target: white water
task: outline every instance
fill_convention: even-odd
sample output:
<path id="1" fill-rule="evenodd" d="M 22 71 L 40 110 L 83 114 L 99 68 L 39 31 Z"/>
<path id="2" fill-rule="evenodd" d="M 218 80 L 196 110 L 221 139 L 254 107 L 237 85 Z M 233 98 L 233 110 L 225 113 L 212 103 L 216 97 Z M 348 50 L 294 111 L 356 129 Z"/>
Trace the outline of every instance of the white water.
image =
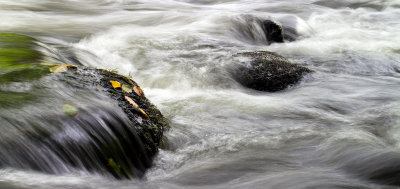
<path id="1" fill-rule="evenodd" d="M 28 34 L 37 37 L 59 49 L 69 49 L 84 65 L 102 68 L 115 69 L 124 74 L 129 74 L 141 85 L 149 99 L 156 104 L 171 122 L 171 130 L 166 134 L 172 147 L 160 151 L 152 168 L 143 180 L 128 180 L 123 181 L 84 172 L 67 175 L 49 175 L 41 173 L 10 169 L 0 169 L 0 188 L 194 188 L 382 188 L 387 187 L 367 178 L 377 169 L 400 164 L 400 92 L 400 0 L 321 0 L 285 1 L 237 0 L 204 1 L 188 0 L 175 1 L 137 0 L 71 0 L 67 1 L 41 0 L 2 0 L 0 4 L 0 31 Z M 265 50 L 276 52 L 316 71 L 299 84 L 281 92 L 272 93 L 255 91 L 244 88 L 234 81 L 227 70 L 233 63 L 231 56 L 239 52 Z M 299 33 L 298 41 L 264 46 L 261 34 L 255 41 L 244 37 L 239 26 L 247 15 L 273 19 L 288 27 L 296 27 Z"/>

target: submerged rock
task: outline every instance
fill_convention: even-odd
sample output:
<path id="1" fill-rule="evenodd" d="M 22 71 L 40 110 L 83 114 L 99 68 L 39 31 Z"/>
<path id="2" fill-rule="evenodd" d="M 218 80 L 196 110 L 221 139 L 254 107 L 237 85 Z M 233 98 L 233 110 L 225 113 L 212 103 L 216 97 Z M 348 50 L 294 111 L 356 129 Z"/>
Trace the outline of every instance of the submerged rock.
<path id="1" fill-rule="evenodd" d="M 301 80 L 305 74 L 312 72 L 312 70 L 297 64 L 294 64 L 285 58 L 275 53 L 266 51 L 258 51 L 254 52 L 248 52 L 237 54 L 237 57 L 246 58 L 241 60 L 239 65 L 233 69 L 232 73 L 235 80 L 240 83 L 244 86 L 257 90 L 264 91 L 268 91 L 272 92 L 282 90 L 289 86 L 294 84 Z"/>
<path id="2" fill-rule="evenodd" d="M 33 38 L 16 34 L 0 34 L 0 98 L 0 129 L 0 167 L 8 167 L 35 170 L 58 174 L 83 171 L 112 175 L 117 178 L 134 178 L 143 176 L 146 169 L 152 165 L 152 160 L 162 142 L 163 133 L 168 127 L 168 123 L 159 110 L 147 99 L 137 83 L 128 77 L 115 72 L 99 69 L 76 66 L 64 63 L 60 60 L 54 59 L 57 55 L 52 56 L 51 52 L 46 52 L 46 48 L 42 48 L 39 42 Z"/>

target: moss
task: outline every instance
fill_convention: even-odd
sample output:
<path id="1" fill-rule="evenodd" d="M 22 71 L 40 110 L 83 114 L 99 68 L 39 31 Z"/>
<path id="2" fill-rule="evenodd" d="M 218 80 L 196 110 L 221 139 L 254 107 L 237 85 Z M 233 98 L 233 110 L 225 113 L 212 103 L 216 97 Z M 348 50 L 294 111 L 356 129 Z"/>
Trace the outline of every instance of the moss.
<path id="1" fill-rule="evenodd" d="M 27 102 L 33 101 L 33 100 L 37 99 L 37 96 L 34 95 L 29 93 L 14 92 L 4 91 L 0 91 L 0 107 L 3 108 L 14 107 L 22 105 Z"/>
<path id="2" fill-rule="evenodd" d="M 38 63 L 43 56 L 41 52 L 37 50 L 38 46 L 35 39 L 27 36 L 17 34 L 9 33 L 0 33 L 0 69 L 14 69 L 18 68 L 25 67 L 32 63 Z"/>
<path id="3" fill-rule="evenodd" d="M 40 63 L 44 56 L 39 49 L 40 47 L 35 39 L 31 37 L 17 34 L 9 33 L 0 33 L 0 83 L 14 82 L 29 81 L 34 80 L 40 78 L 49 73 L 48 66 L 40 65 Z"/>
<path id="4" fill-rule="evenodd" d="M 15 69 L 11 71 L 1 74 L 0 75 L 0 83 L 19 82 L 32 81 L 40 78 L 50 73 L 46 67 L 42 67 L 30 66 L 32 67 L 21 69 Z"/>
<path id="5" fill-rule="evenodd" d="M 31 37 L 12 33 L 0 33 L 0 84 L 6 86 L 12 82 L 30 82 L 41 78 L 49 73 L 48 66 L 40 65 L 40 62 L 44 56 L 39 49 L 40 48 L 35 39 Z M 24 93 L 9 91 L 1 91 L 0 98 L 0 106 L 5 107 L 13 107 L 22 105 L 38 98 L 32 91 L 25 91 Z"/>
<path id="6" fill-rule="evenodd" d="M 121 173 L 121 166 L 115 162 L 112 158 L 109 158 L 108 160 L 108 164 L 115 172 L 120 173 Z"/>
<path id="7" fill-rule="evenodd" d="M 274 52 L 266 51 L 254 51 L 252 52 L 247 52 L 239 53 L 235 56 L 247 56 L 253 58 L 264 59 L 268 56 L 274 56 L 276 58 L 280 58 L 284 60 L 285 61 L 289 61 L 286 58 Z"/>

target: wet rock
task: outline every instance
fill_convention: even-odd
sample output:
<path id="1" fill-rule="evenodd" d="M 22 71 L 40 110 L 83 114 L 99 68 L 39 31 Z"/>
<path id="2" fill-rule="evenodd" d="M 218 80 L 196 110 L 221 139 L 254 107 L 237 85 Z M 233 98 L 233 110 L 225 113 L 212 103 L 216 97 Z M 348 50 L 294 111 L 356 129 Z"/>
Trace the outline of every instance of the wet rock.
<path id="1" fill-rule="evenodd" d="M 17 34 L 0 34 L 0 126 L 0 167 L 8 167 L 33 170 L 56 174 L 84 171 L 106 175 L 111 175 L 117 178 L 135 178 L 142 177 L 147 169 L 152 166 L 152 161 L 163 141 L 163 133 L 168 127 L 168 123 L 161 113 L 147 98 L 137 83 L 130 78 L 111 71 L 67 64 L 61 59 L 56 58 L 62 56 L 45 50 L 49 48 L 43 48 L 38 44 L 45 45 L 33 38 Z M 111 81 L 118 83 L 120 87 L 113 86 Z"/>
<path id="2" fill-rule="evenodd" d="M 283 43 L 284 42 L 283 31 L 282 27 L 276 23 L 270 20 L 265 20 L 260 23 L 262 23 L 262 27 L 266 37 L 268 43 L 270 44 L 274 42 L 281 43 Z"/>
<path id="3" fill-rule="evenodd" d="M 286 41 L 293 41 L 298 38 L 298 34 L 295 28 L 295 24 L 289 24 L 286 26 L 279 23 L 270 19 L 261 18 L 250 15 L 242 15 L 238 17 L 233 19 L 233 26 L 231 30 L 238 39 L 257 44 L 264 44 L 269 45 L 273 43 L 282 43 Z"/>
<path id="4" fill-rule="evenodd" d="M 70 69 L 59 77 L 60 81 L 68 82 L 68 85 L 78 88 L 93 87 L 97 86 L 97 91 L 106 93 L 111 98 L 116 101 L 128 117 L 135 125 L 136 131 L 142 142 L 148 157 L 151 157 L 155 155 L 162 141 L 163 131 L 168 128 L 168 123 L 159 110 L 147 99 L 137 83 L 128 77 L 118 74 L 118 73 L 106 70 L 83 67 L 75 69 Z M 122 87 L 114 88 L 110 81 L 117 81 Z M 126 97 L 132 99 L 137 106 L 133 106 L 127 99 Z M 125 85 L 131 91 L 125 91 L 124 89 Z"/>
<path id="5" fill-rule="evenodd" d="M 264 91 L 268 91 L 272 92 L 282 90 L 289 86 L 294 84 L 301 80 L 305 74 L 312 72 L 312 70 L 297 64 L 294 64 L 285 58 L 275 53 L 266 51 L 258 51 L 254 52 L 248 52 L 237 54 L 235 58 L 242 58 L 237 60 L 241 63 L 232 70 L 233 78 L 238 82 L 244 86 L 257 90 Z"/>
<path id="6" fill-rule="evenodd" d="M 113 175 L 118 178 L 127 178 L 142 177 L 147 168 L 151 167 L 153 158 L 156 154 L 163 141 L 163 133 L 168 127 L 168 122 L 157 108 L 147 99 L 137 83 L 128 77 L 119 74 L 115 72 L 99 69 L 81 67 L 74 69 L 70 69 L 66 72 L 58 74 L 57 80 L 65 83 L 69 86 L 77 89 L 96 88 L 97 93 L 103 93 L 116 102 L 129 119 L 129 121 L 117 120 L 121 118 L 114 118 L 110 121 L 105 118 L 106 121 L 110 123 L 107 127 L 111 129 L 116 138 L 112 139 L 108 139 L 100 144 L 96 143 L 91 143 L 87 144 L 75 142 L 77 146 L 85 146 L 85 149 L 93 149 L 93 145 L 102 147 L 99 149 L 94 150 L 90 153 L 101 155 L 95 158 L 98 162 L 103 167 Z M 82 113 L 79 117 L 71 118 L 75 121 L 84 122 L 92 122 L 85 124 L 93 127 L 101 127 L 92 123 L 93 115 Z M 110 81 L 117 82 L 122 86 L 115 88 Z M 86 132 L 98 132 L 99 130 L 95 128 L 89 128 Z M 86 165 L 91 165 L 91 163 L 86 162 Z M 114 113 L 108 112 L 111 116 Z M 66 157 L 71 156 L 66 153 Z M 98 140 L 97 137 L 92 140 Z M 53 140 L 51 138 L 46 140 Z M 104 140 L 102 136 L 101 140 Z"/>
<path id="7" fill-rule="evenodd" d="M 286 41 L 296 41 L 299 36 L 298 32 L 296 29 L 297 22 L 293 23 L 282 24 L 280 21 L 280 25 L 276 22 L 269 20 L 264 20 L 259 22 L 262 23 L 262 27 L 266 37 L 268 44 L 274 43 L 274 42 L 278 43 L 282 43 Z"/>

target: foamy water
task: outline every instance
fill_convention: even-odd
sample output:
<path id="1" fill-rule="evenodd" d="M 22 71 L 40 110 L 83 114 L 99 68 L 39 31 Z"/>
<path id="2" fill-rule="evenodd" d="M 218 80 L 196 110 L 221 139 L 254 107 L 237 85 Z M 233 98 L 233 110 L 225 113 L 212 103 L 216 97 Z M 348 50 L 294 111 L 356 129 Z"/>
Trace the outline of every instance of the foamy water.
<path id="1" fill-rule="evenodd" d="M 73 57 L 86 66 L 110 69 L 129 75 L 142 86 L 147 96 L 171 122 L 171 128 L 166 134 L 170 143 L 169 148 L 160 150 L 153 167 L 142 180 L 119 180 L 82 171 L 69 174 L 55 175 L 6 168 L 0 169 L 0 188 L 227 188 L 392 188 L 373 176 L 400 166 L 400 44 L 400 0 L 344 0 L 332 1 L 324 0 L 292 1 L 203 0 L 160 1 L 108 0 L 62 1 L 4 0 L 0 3 L 0 31 L 26 34 L 39 38 L 67 57 Z M 257 50 L 274 51 L 315 71 L 300 83 L 283 91 L 274 93 L 254 91 L 241 86 L 233 79 L 228 70 L 235 63 L 231 56 L 239 52 Z M 264 36 L 247 18 L 273 19 L 287 28 L 297 29 L 297 41 L 267 45 Z M 253 38 L 242 32 L 250 26 Z"/>

